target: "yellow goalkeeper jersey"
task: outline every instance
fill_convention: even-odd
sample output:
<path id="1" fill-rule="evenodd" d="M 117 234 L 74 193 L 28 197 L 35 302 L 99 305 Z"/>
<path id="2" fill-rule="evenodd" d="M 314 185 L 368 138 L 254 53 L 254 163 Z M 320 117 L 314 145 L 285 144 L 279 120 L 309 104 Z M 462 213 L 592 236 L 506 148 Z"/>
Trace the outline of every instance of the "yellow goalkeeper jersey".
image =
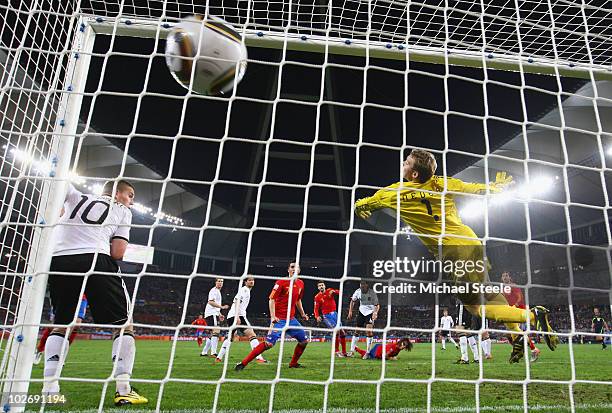
<path id="1" fill-rule="evenodd" d="M 365 208 L 371 211 L 383 208 L 399 209 L 400 217 L 405 224 L 409 225 L 430 251 L 436 255 L 438 243 L 438 239 L 430 236 L 440 236 L 443 232 L 442 245 L 482 245 L 474 232 L 469 226 L 462 223 L 458 213 L 453 194 L 449 193 L 443 194 L 445 177 L 440 176 L 434 176 L 424 183 L 412 182 L 397 182 L 378 191 L 372 196 L 356 202 L 356 208 Z M 455 178 L 446 178 L 448 191 L 478 194 L 485 193 L 488 185 L 477 183 L 467 183 Z M 444 201 L 444 228 L 442 228 L 442 205 Z M 455 235 L 472 238 L 468 239 L 455 237 Z M 489 188 L 494 191 L 494 185 Z"/>

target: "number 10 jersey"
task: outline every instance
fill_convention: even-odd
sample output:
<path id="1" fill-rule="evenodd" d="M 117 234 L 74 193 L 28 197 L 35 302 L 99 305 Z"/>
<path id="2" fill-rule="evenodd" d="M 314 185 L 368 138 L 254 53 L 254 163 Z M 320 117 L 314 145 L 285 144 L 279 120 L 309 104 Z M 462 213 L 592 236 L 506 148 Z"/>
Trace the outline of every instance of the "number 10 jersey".
<path id="1" fill-rule="evenodd" d="M 81 193 L 70 184 L 64 202 L 64 212 L 58 223 L 54 233 L 54 247 L 53 256 L 95 253 L 110 255 L 110 243 L 112 239 L 117 238 L 129 241 L 130 226 L 132 218 L 130 209 L 106 196 Z"/>

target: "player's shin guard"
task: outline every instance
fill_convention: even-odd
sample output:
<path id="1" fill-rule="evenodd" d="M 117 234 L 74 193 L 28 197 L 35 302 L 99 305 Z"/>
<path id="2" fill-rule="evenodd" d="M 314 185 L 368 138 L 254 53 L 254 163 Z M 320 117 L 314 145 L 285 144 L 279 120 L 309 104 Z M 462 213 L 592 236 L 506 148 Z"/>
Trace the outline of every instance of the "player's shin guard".
<path id="1" fill-rule="evenodd" d="M 258 339 L 255 337 L 254 337 L 250 339 L 250 345 L 252 350 L 256 348 L 260 343 Z M 256 358 L 259 360 L 265 360 L 262 355 L 258 355 Z"/>
<path id="2" fill-rule="evenodd" d="M 303 343 L 298 343 L 296 346 L 290 363 L 289 366 L 296 366 L 305 349 L 307 345 L 307 341 Z"/>
<path id="3" fill-rule="evenodd" d="M 485 357 L 489 357 L 491 354 L 491 340 L 489 337 L 488 339 L 482 340 L 481 345 Z"/>
<path id="4" fill-rule="evenodd" d="M 468 339 L 468 341 L 469 345 L 472 351 L 473 357 L 475 361 L 479 361 L 480 360 L 478 347 L 476 337 L 472 336 L 471 335 Z"/>
<path id="5" fill-rule="evenodd" d="M 211 339 L 207 337 L 205 343 L 204 347 L 202 350 L 201 355 L 207 355 L 209 350 L 210 350 L 211 344 Z"/>
<path id="6" fill-rule="evenodd" d="M 55 393 L 59 393 L 59 377 L 69 349 L 69 343 L 62 334 L 50 334 L 46 341 L 45 350 L 45 358 L 44 375 L 45 381 L 43 385 L 43 394 Z"/>
<path id="7" fill-rule="evenodd" d="M 459 338 L 460 349 L 461 353 L 461 360 L 468 361 L 469 361 L 468 354 L 468 342 L 467 337 L 463 336 Z"/>
<path id="8" fill-rule="evenodd" d="M 258 356 L 272 346 L 270 344 L 270 346 L 265 342 L 261 342 L 242 360 L 242 364 L 245 366 Z"/>
<path id="9" fill-rule="evenodd" d="M 221 348 L 217 356 L 217 357 L 219 360 L 223 360 L 223 358 L 229 349 L 231 344 L 231 340 L 230 339 L 226 339 L 222 344 Z"/>
<path id="10" fill-rule="evenodd" d="M 446 348 L 446 340 L 447 339 L 443 338 L 441 340 L 442 345 L 442 349 L 445 350 Z"/>
<path id="11" fill-rule="evenodd" d="M 359 337 L 355 335 L 352 336 L 350 351 L 353 352 L 355 351 L 356 346 L 359 339 Z"/>
<path id="12" fill-rule="evenodd" d="M 217 350 L 219 338 L 218 335 L 213 335 L 211 339 L 211 353 L 212 355 L 216 355 L 217 354 Z"/>
<path id="13" fill-rule="evenodd" d="M 121 395 L 127 395 L 131 390 L 129 382 L 132 372 L 135 356 L 135 342 L 134 338 L 131 334 L 124 332 L 122 336 L 121 335 L 116 337 L 113 343 L 112 354 L 112 361 L 116 365 L 115 369 L 116 391 Z"/>

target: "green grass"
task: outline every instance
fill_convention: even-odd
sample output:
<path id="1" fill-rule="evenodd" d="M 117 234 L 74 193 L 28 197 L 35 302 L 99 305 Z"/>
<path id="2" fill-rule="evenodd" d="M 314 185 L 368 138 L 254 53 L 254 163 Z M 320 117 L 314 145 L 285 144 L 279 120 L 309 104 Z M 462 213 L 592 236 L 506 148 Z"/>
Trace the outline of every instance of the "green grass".
<path id="1" fill-rule="evenodd" d="M 232 346 L 226 376 L 223 364 L 215 364 L 212 359 L 199 356 L 199 349 L 195 342 L 179 342 L 170 368 L 172 342 L 138 341 L 133 385 L 150 400 L 144 409 L 155 410 L 160 392 L 160 383 L 138 383 L 138 379 L 160 380 L 169 379 L 163 386 L 161 410 L 211 410 L 218 390 L 217 408 L 222 411 L 237 410 L 267 411 L 272 390 L 274 410 L 301 409 L 319 411 L 324 407 L 325 382 L 331 379 L 365 381 L 361 383 L 334 382 L 328 385 L 327 405 L 329 409 L 362 409 L 369 412 L 376 408 L 377 380 L 383 377 L 382 361 L 354 359 L 336 359 L 332 371 L 329 343 L 311 343 L 301 359 L 304 369 L 288 369 L 287 365 L 295 344 L 286 342 L 279 379 L 309 380 L 312 384 L 281 381 L 271 385 L 276 376 L 280 344 L 264 354 L 272 363 L 265 365 L 253 363 L 240 373 L 233 371 L 233 367 L 249 350 L 248 343 L 236 343 Z M 402 352 L 399 361 L 387 361 L 384 374 L 385 381 L 380 385 L 380 409 L 409 411 L 427 408 L 428 386 L 427 382 L 401 383 L 393 379 L 415 379 L 424 381 L 432 377 L 431 344 L 416 344 L 412 353 Z M 105 380 L 112 370 L 110 358 L 111 341 L 75 341 L 61 377 Z M 441 380 L 431 383 L 431 406 L 434 411 L 474 411 L 476 397 L 474 384 Z M 576 380 L 612 381 L 612 354 L 595 345 L 574 345 Z M 512 406 L 522 410 L 523 400 L 522 384 L 484 382 L 479 386 L 480 404 L 484 411 L 510 411 Z M 563 384 L 532 383 L 527 386 L 528 404 L 535 411 L 556 412 L 569 410 L 570 402 L 569 385 Z M 531 379 L 554 380 L 571 380 L 569 347 L 563 344 L 553 353 L 542 344 L 541 359 L 530 368 Z M 63 380 L 60 385 L 69 403 L 60 409 L 74 411 L 98 408 L 104 383 Z M 612 384 L 574 384 L 573 397 L 579 412 L 612 412 Z M 487 379 L 522 380 L 527 376 L 525 363 L 510 365 L 507 360 L 511 349 L 509 345 L 498 344 L 493 347 L 493 359 L 482 364 L 482 378 Z M 444 352 L 436 345 L 435 375 L 437 379 L 478 380 L 480 372 L 480 365 L 454 365 L 459 353 L 451 346 Z M 113 407 L 114 382 L 110 382 L 104 397 L 104 411 Z M 227 380 L 237 379 L 250 380 L 254 383 L 227 382 L 216 384 L 223 377 Z M 42 378 L 42 364 L 34 367 L 33 378 Z M 41 383 L 32 383 L 30 393 L 40 392 Z M 196 380 L 209 382 L 187 383 L 176 380 Z"/>

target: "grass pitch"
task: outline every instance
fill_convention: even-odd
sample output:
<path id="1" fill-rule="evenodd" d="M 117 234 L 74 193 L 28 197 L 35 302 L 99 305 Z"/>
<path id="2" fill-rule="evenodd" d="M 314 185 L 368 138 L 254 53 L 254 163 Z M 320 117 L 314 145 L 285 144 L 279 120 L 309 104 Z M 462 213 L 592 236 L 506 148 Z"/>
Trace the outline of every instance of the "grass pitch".
<path id="1" fill-rule="evenodd" d="M 572 377 L 569 346 L 563 344 L 553 353 L 544 344 L 538 345 L 542 350 L 540 360 L 530 367 L 530 379 L 537 381 L 525 385 L 527 392 L 524 401 L 523 384 L 501 382 L 485 382 L 477 386 L 473 383 L 460 381 L 484 379 L 518 381 L 526 379 L 527 369 L 526 363 L 510 365 L 507 360 L 512 347 L 506 344 L 493 345 L 493 360 L 486 360 L 483 364 L 454 365 L 460 353 L 450 344 L 445 352 L 436 343 L 434 364 L 431 344 L 415 344 L 412 352 L 402 352 L 398 361 L 387 361 L 383 370 L 382 361 L 354 359 L 334 359 L 333 369 L 331 363 L 331 348 L 329 343 L 310 343 L 300 361 L 306 368 L 292 369 L 287 368 L 295 343 L 284 342 L 282 365 L 278 368 L 280 342 L 264 355 L 272 363 L 266 364 L 251 363 L 243 372 L 235 372 L 232 367 L 250 351 L 249 343 L 233 343 L 226 371 L 223 363 L 215 363 L 213 359 L 199 356 L 200 350 L 195 342 L 177 342 L 175 356 L 171 356 L 172 342 L 150 341 L 137 341 L 137 352 L 132 384 L 149 399 L 149 404 L 138 407 L 128 407 L 121 410 L 155 410 L 158 404 L 162 411 L 210 411 L 215 405 L 219 411 L 268 411 L 270 401 L 275 411 L 292 410 L 296 412 L 321 411 L 326 405 L 329 410 L 370 412 L 377 409 L 397 412 L 417 412 L 430 410 L 441 412 L 474 412 L 478 396 L 482 411 L 523 411 L 526 402 L 530 411 L 552 412 L 569 411 L 572 397 L 578 412 L 612 412 L 612 355 L 610 350 L 602 351 L 599 345 L 574 345 L 575 379 L 579 381 L 573 385 L 573 396 L 567 383 L 540 383 L 536 380 L 570 381 Z M 62 374 L 61 388 L 67 400 L 67 405 L 46 407 L 53 410 L 78 411 L 98 409 L 102 400 L 104 412 L 113 409 L 114 382 L 110 381 L 104 394 L 104 381 L 111 373 L 111 341 L 76 341 L 72 346 Z M 33 378 L 42 379 L 42 364 L 34 367 Z M 40 392 L 41 382 L 31 384 L 30 393 Z M 591 380 L 609 383 L 585 384 L 579 380 Z M 138 380 L 156 380 L 161 382 L 142 382 Z M 78 379 L 99 380 L 92 383 Z M 231 382 L 236 379 L 253 382 Z M 396 380 L 418 380 L 409 383 Z M 294 380 L 306 380 L 311 383 L 301 383 Z M 428 384 L 434 373 L 436 380 Z M 32 410 L 40 409 L 33 405 Z"/>

